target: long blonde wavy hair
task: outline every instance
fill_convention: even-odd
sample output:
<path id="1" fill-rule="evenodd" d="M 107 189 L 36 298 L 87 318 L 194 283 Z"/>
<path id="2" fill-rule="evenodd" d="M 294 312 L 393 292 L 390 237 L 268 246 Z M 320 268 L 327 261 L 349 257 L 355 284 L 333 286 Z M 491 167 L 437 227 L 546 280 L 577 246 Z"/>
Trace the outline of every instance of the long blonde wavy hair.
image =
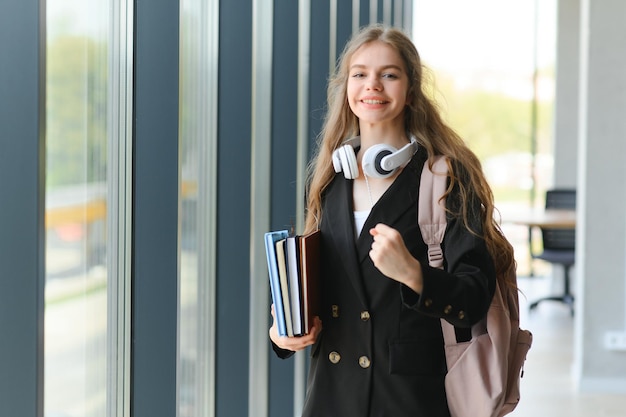
<path id="1" fill-rule="evenodd" d="M 359 134 L 359 121 L 349 107 L 347 95 L 347 84 L 351 59 L 355 52 L 364 45 L 374 41 L 382 41 L 398 52 L 404 62 L 409 81 L 408 101 L 404 112 L 405 128 L 407 134 L 416 138 L 420 146 L 424 147 L 429 155 L 444 155 L 448 157 L 450 184 L 445 196 L 456 186 L 459 191 L 459 215 L 465 225 L 472 233 L 470 218 L 477 214 L 471 212 L 471 201 L 481 201 L 482 234 L 495 265 L 498 276 L 508 276 L 516 269 L 512 247 L 503 235 L 494 217 L 494 201 L 492 191 L 484 176 L 480 162 L 455 131 L 444 122 L 434 102 L 426 96 L 423 87 L 423 69 L 420 57 L 411 39 L 400 29 L 374 24 L 363 28 L 351 38 L 344 48 L 334 72 L 329 79 L 327 91 L 327 110 L 322 130 L 319 137 L 316 155 L 309 168 L 305 232 L 312 231 L 319 227 L 322 215 L 322 194 L 335 175 L 332 163 L 332 153 L 347 139 Z M 463 167 L 463 182 L 454 170 L 455 166 Z"/>

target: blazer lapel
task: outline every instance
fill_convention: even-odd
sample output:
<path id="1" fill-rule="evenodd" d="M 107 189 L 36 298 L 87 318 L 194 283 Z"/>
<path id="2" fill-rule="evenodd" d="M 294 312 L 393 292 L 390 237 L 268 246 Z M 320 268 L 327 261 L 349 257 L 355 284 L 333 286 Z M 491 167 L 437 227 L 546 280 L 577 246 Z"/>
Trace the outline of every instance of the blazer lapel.
<path id="1" fill-rule="evenodd" d="M 364 225 L 363 230 L 357 241 L 357 254 L 359 262 L 363 262 L 369 253 L 373 239 L 367 231 L 380 222 L 394 228 L 395 223 L 409 210 L 414 211 L 415 223 L 417 225 L 417 217 L 416 204 L 418 196 L 420 175 L 423 164 L 423 158 L 416 155 L 404 169 L 394 182 L 373 207 L 369 217 Z"/>
<path id="2" fill-rule="evenodd" d="M 352 284 L 358 297 L 364 307 L 368 305 L 362 280 L 357 255 L 355 244 L 355 237 L 353 213 L 352 192 L 352 181 L 338 176 L 329 187 L 326 196 L 323 218 L 328 222 L 328 226 L 332 233 L 330 233 L 334 246 L 333 250 L 335 250 L 339 253 L 342 260 L 342 265 L 348 278 Z"/>

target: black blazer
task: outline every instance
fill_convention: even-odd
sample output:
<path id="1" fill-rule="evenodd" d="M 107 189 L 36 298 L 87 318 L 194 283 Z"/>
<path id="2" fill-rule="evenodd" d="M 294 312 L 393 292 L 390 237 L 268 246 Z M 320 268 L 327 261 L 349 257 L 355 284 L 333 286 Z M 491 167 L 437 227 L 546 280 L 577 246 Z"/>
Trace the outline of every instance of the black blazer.
<path id="1" fill-rule="evenodd" d="M 311 362 L 303 417 L 399 417 L 408 416 L 440 417 L 449 416 L 445 395 L 444 380 L 446 369 L 440 318 L 444 318 L 460 328 L 468 328 L 486 314 L 495 287 L 495 274 L 492 261 L 481 238 L 470 233 L 454 218 L 449 219 L 444 244 L 446 271 L 428 267 L 427 251 L 417 224 L 417 196 L 421 171 L 426 156 L 424 151 L 419 151 L 373 208 L 359 237 L 355 236 L 353 209 L 352 181 L 338 174 L 324 193 L 321 228 L 322 248 L 322 299 L 321 316 L 323 330 L 311 351 Z M 379 223 L 384 223 L 400 231 L 409 250 L 421 263 L 424 277 L 424 291 L 419 294 L 383 275 L 373 264 L 368 254 L 373 240 L 368 230 Z M 286 356 L 278 350 L 279 356 Z"/>

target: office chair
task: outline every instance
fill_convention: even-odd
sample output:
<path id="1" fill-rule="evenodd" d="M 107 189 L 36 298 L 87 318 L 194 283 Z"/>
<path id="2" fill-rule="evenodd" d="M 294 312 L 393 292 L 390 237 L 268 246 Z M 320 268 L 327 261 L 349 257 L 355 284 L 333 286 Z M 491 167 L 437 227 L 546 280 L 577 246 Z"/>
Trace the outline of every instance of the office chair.
<path id="1" fill-rule="evenodd" d="M 564 271 L 564 285 L 563 294 L 556 296 L 551 296 L 542 298 L 530 304 L 530 310 L 536 308 L 539 303 L 543 301 L 555 301 L 564 303 L 570 307 L 571 314 L 574 315 L 574 298 L 570 290 L 570 270 L 575 262 L 575 229 L 563 229 L 541 228 L 541 233 L 543 241 L 543 251 L 538 254 L 532 254 L 532 259 L 540 259 L 563 267 Z M 554 189 L 546 191 L 546 209 L 567 209 L 574 210 L 576 207 L 576 190 L 572 189 Z"/>
<path id="2" fill-rule="evenodd" d="M 559 209 L 576 210 L 576 189 L 552 189 L 546 191 L 545 209 Z"/>

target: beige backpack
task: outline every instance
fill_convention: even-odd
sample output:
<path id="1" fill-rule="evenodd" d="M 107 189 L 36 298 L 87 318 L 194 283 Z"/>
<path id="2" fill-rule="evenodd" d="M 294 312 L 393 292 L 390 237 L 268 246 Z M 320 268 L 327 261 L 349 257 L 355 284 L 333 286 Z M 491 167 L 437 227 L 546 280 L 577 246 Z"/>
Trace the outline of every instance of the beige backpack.
<path id="1" fill-rule="evenodd" d="M 520 399 L 520 380 L 523 375 L 523 366 L 532 343 L 532 335 L 530 331 L 519 328 L 519 301 L 517 292 L 502 285 L 499 276 L 496 282 L 496 289 L 486 317 L 472 327 L 472 339 L 467 342 L 457 343 L 454 327 L 441 318 L 448 372 L 445 381 L 445 385 L 448 404 L 452 417 L 498 417 L 506 415 L 515 409 Z M 441 199 L 447 187 L 447 176 L 448 168 L 445 157 L 439 156 L 434 158 L 433 173 L 426 162 L 422 172 L 419 196 L 418 222 L 424 241 L 429 247 L 429 263 L 432 267 L 443 268 L 444 255 L 441 247 L 446 227 L 445 201 Z"/>

